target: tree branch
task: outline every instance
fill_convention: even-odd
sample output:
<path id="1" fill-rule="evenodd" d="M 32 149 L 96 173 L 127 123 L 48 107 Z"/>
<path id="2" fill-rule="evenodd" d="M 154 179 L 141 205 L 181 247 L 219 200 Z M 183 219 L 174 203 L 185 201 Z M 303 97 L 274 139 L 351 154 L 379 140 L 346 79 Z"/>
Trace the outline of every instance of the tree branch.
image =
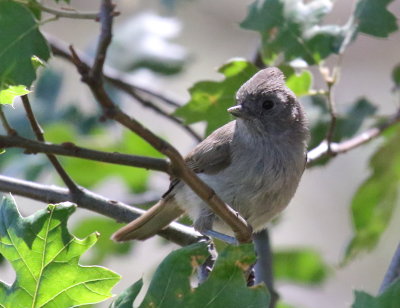
<path id="1" fill-rule="evenodd" d="M 132 84 L 129 79 L 125 74 L 105 65 L 103 68 L 105 72 L 104 75 L 105 80 L 109 82 L 132 97 L 143 106 L 151 109 L 160 115 L 165 117 L 173 122 L 177 124 L 185 130 L 197 141 L 201 141 L 203 138 L 196 133 L 193 129 L 186 125 L 180 120 L 159 107 L 149 100 L 142 97 L 138 92 L 142 92 L 155 98 L 175 108 L 180 107 L 180 104 L 160 94 L 145 88 Z M 68 51 L 67 47 L 60 42 L 48 35 L 46 37 L 50 44 L 54 55 L 59 56 L 73 63 L 73 59 Z M 89 67 L 93 60 L 88 58 L 80 53 L 77 52 L 82 63 Z"/>
<path id="2" fill-rule="evenodd" d="M 78 192 L 70 192 L 66 189 L 52 185 L 50 186 L 39 184 L 34 182 L 26 181 L 0 175 L 0 191 L 7 192 L 47 203 L 56 203 L 68 201 L 76 203 L 80 208 L 84 208 L 93 211 L 121 222 L 127 223 L 141 215 L 144 211 L 130 206 L 120 202 L 108 199 L 102 196 L 85 189 Z M 185 246 L 199 241 L 203 236 L 189 227 L 174 222 L 164 229 L 158 232 L 159 235 L 181 246 Z"/>
<path id="3" fill-rule="evenodd" d="M 194 171 L 187 167 L 184 160 L 178 151 L 171 145 L 157 136 L 133 118 L 124 113 L 114 103 L 105 91 L 103 84 L 102 76 L 92 75 L 93 70 L 86 66 L 80 59 L 73 48 L 70 48 L 74 62 L 78 70 L 82 77 L 82 81 L 88 85 L 104 112 L 105 116 L 116 121 L 137 134 L 156 149 L 170 158 L 172 171 L 175 176 L 183 180 L 201 199 L 206 202 L 219 217 L 230 226 L 239 242 L 243 243 L 251 241 L 252 230 L 250 225 L 235 211 L 222 201 L 211 188 L 198 178 Z M 100 15 L 100 21 L 102 24 L 102 31 L 95 59 L 104 57 L 108 46 L 111 40 L 112 24 L 112 13 L 107 11 L 108 13 Z M 102 6 L 109 11 L 111 0 L 103 0 Z M 101 60 L 95 60 L 96 71 L 101 65 L 96 65 Z"/>
<path id="4" fill-rule="evenodd" d="M 273 258 L 272 254 L 271 243 L 269 234 L 268 229 L 262 231 L 254 234 L 254 241 L 255 249 L 257 256 L 257 261 L 255 265 L 255 283 L 258 284 L 263 282 L 267 287 L 271 295 L 271 299 L 269 308 L 274 308 L 279 298 L 279 296 L 274 287 L 273 262 Z"/>
<path id="5" fill-rule="evenodd" d="M 32 109 L 30 103 L 29 99 L 27 95 L 23 95 L 21 98 L 29 121 L 32 129 L 38 141 L 45 142 L 43 131 L 35 117 Z M 77 185 L 71 178 L 64 169 L 56 157 L 52 154 L 46 154 L 49 160 L 63 181 L 70 191 L 76 191 L 80 189 Z"/>
<path id="6" fill-rule="evenodd" d="M 143 168 L 151 170 L 160 171 L 171 174 L 170 166 L 168 160 L 141 156 L 124 154 L 113 152 L 113 153 L 87 149 L 87 148 L 78 147 L 72 143 L 67 142 L 60 145 L 36 141 L 17 136 L 8 136 L 0 135 L 0 147 L 16 147 L 25 149 L 27 154 L 34 153 L 41 153 L 61 155 L 66 156 L 86 159 L 127 166 Z"/>
<path id="7" fill-rule="evenodd" d="M 395 114 L 390 117 L 384 122 L 359 134 L 352 138 L 339 143 L 331 143 L 330 152 L 326 140 L 319 145 L 315 148 L 309 151 L 307 157 L 307 164 L 309 168 L 316 161 L 325 157 L 330 157 L 347 152 L 364 144 L 379 136 L 387 129 L 395 124 L 400 122 L 400 108 Z"/>
<path id="8" fill-rule="evenodd" d="M 399 244 L 392 258 L 391 262 L 387 271 L 385 275 L 382 283 L 379 290 L 379 294 L 381 294 L 396 280 L 400 277 L 400 244 Z"/>
<path id="9" fill-rule="evenodd" d="M 57 17 L 69 18 L 74 19 L 91 19 L 95 20 L 99 17 L 97 12 L 81 12 L 74 9 L 58 9 L 47 7 L 38 2 L 34 1 L 22 1 L 18 0 L 15 2 L 19 2 L 25 5 L 32 6 L 37 8 L 44 12 L 50 13 L 51 14 Z"/>

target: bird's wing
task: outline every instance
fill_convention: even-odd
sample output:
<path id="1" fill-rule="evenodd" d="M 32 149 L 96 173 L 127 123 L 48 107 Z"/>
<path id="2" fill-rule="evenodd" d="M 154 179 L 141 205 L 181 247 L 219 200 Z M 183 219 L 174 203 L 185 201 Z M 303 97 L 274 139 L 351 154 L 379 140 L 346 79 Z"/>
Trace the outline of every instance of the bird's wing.
<path id="1" fill-rule="evenodd" d="M 233 136 L 235 122 L 230 122 L 215 131 L 202 142 L 198 145 L 186 156 L 185 161 L 190 168 L 197 173 L 216 174 L 231 164 L 231 144 Z"/>
<path id="2" fill-rule="evenodd" d="M 231 142 L 232 142 L 235 125 L 235 120 L 218 129 L 199 144 L 187 155 L 185 159 L 186 163 L 194 172 L 198 173 L 213 174 L 217 173 L 231 164 Z M 164 197 L 168 196 L 173 189 L 180 183 L 180 180 L 176 178 L 171 178 L 170 186 L 163 196 Z"/>

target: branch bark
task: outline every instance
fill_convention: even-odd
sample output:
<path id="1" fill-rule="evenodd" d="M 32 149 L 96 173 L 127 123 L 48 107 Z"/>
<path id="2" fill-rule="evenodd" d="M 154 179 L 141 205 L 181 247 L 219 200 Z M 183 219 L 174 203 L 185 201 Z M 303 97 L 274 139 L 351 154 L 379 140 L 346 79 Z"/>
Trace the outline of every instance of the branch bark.
<path id="1" fill-rule="evenodd" d="M 8 192 L 35 200 L 41 201 L 47 203 L 56 203 L 68 201 L 76 203 L 80 208 L 84 208 L 111 218 L 121 222 L 127 223 L 141 215 L 144 211 L 130 206 L 121 202 L 108 199 L 100 195 L 94 193 L 86 189 L 83 189 L 77 192 L 70 192 L 66 189 L 52 185 L 50 186 L 28 181 L 20 180 L 6 176 L 0 175 L 0 191 Z M 159 235 L 179 245 L 184 246 L 197 242 L 204 237 L 192 228 L 174 222 L 170 226 L 159 232 Z"/>
<path id="2" fill-rule="evenodd" d="M 86 159 L 127 166 L 143 168 L 172 174 L 168 160 L 142 156 L 123 154 L 115 152 L 111 153 L 88 149 L 77 146 L 73 143 L 67 142 L 60 145 L 31 140 L 20 136 L 8 136 L 0 135 L 0 147 L 4 148 L 13 147 L 23 148 L 27 154 L 36 153 L 40 153 L 53 154 Z"/>

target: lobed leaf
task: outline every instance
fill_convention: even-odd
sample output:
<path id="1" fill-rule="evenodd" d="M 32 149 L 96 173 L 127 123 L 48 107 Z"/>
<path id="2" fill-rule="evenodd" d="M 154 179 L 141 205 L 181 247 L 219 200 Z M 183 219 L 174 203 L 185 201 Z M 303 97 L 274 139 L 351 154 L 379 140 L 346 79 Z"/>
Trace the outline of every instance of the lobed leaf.
<path id="1" fill-rule="evenodd" d="M 67 231 L 67 219 L 75 210 L 76 206 L 66 203 L 55 205 L 49 205 L 47 209 L 41 210 L 26 218 L 21 217 L 13 198 L 9 196 L 3 198 L 0 208 L 0 252 L 11 264 L 16 272 L 15 282 L 10 286 L 0 281 L 0 306 L 5 308 L 32 307 L 61 308 L 99 302 L 111 296 L 110 290 L 120 279 L 119 275 L 105 268 L 97 266 L 82 266 L 78 264 L 80 256 L 97 242 L 97 234 L 92 234 L 82 240 L 74 237 Z"/>

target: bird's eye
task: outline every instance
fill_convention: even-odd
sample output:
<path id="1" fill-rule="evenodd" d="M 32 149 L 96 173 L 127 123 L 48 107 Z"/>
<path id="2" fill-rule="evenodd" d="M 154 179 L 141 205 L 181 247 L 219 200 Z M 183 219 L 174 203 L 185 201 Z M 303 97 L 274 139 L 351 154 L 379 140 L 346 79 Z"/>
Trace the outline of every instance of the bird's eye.
<path id="1" fill-rule="evenodd" d="M 274 106 L 274 101 L 273 101 L 269 99 L 265 100 L 262 104 L 262 108 L 265 110 L 269 110 L 273 108 Z"/>

